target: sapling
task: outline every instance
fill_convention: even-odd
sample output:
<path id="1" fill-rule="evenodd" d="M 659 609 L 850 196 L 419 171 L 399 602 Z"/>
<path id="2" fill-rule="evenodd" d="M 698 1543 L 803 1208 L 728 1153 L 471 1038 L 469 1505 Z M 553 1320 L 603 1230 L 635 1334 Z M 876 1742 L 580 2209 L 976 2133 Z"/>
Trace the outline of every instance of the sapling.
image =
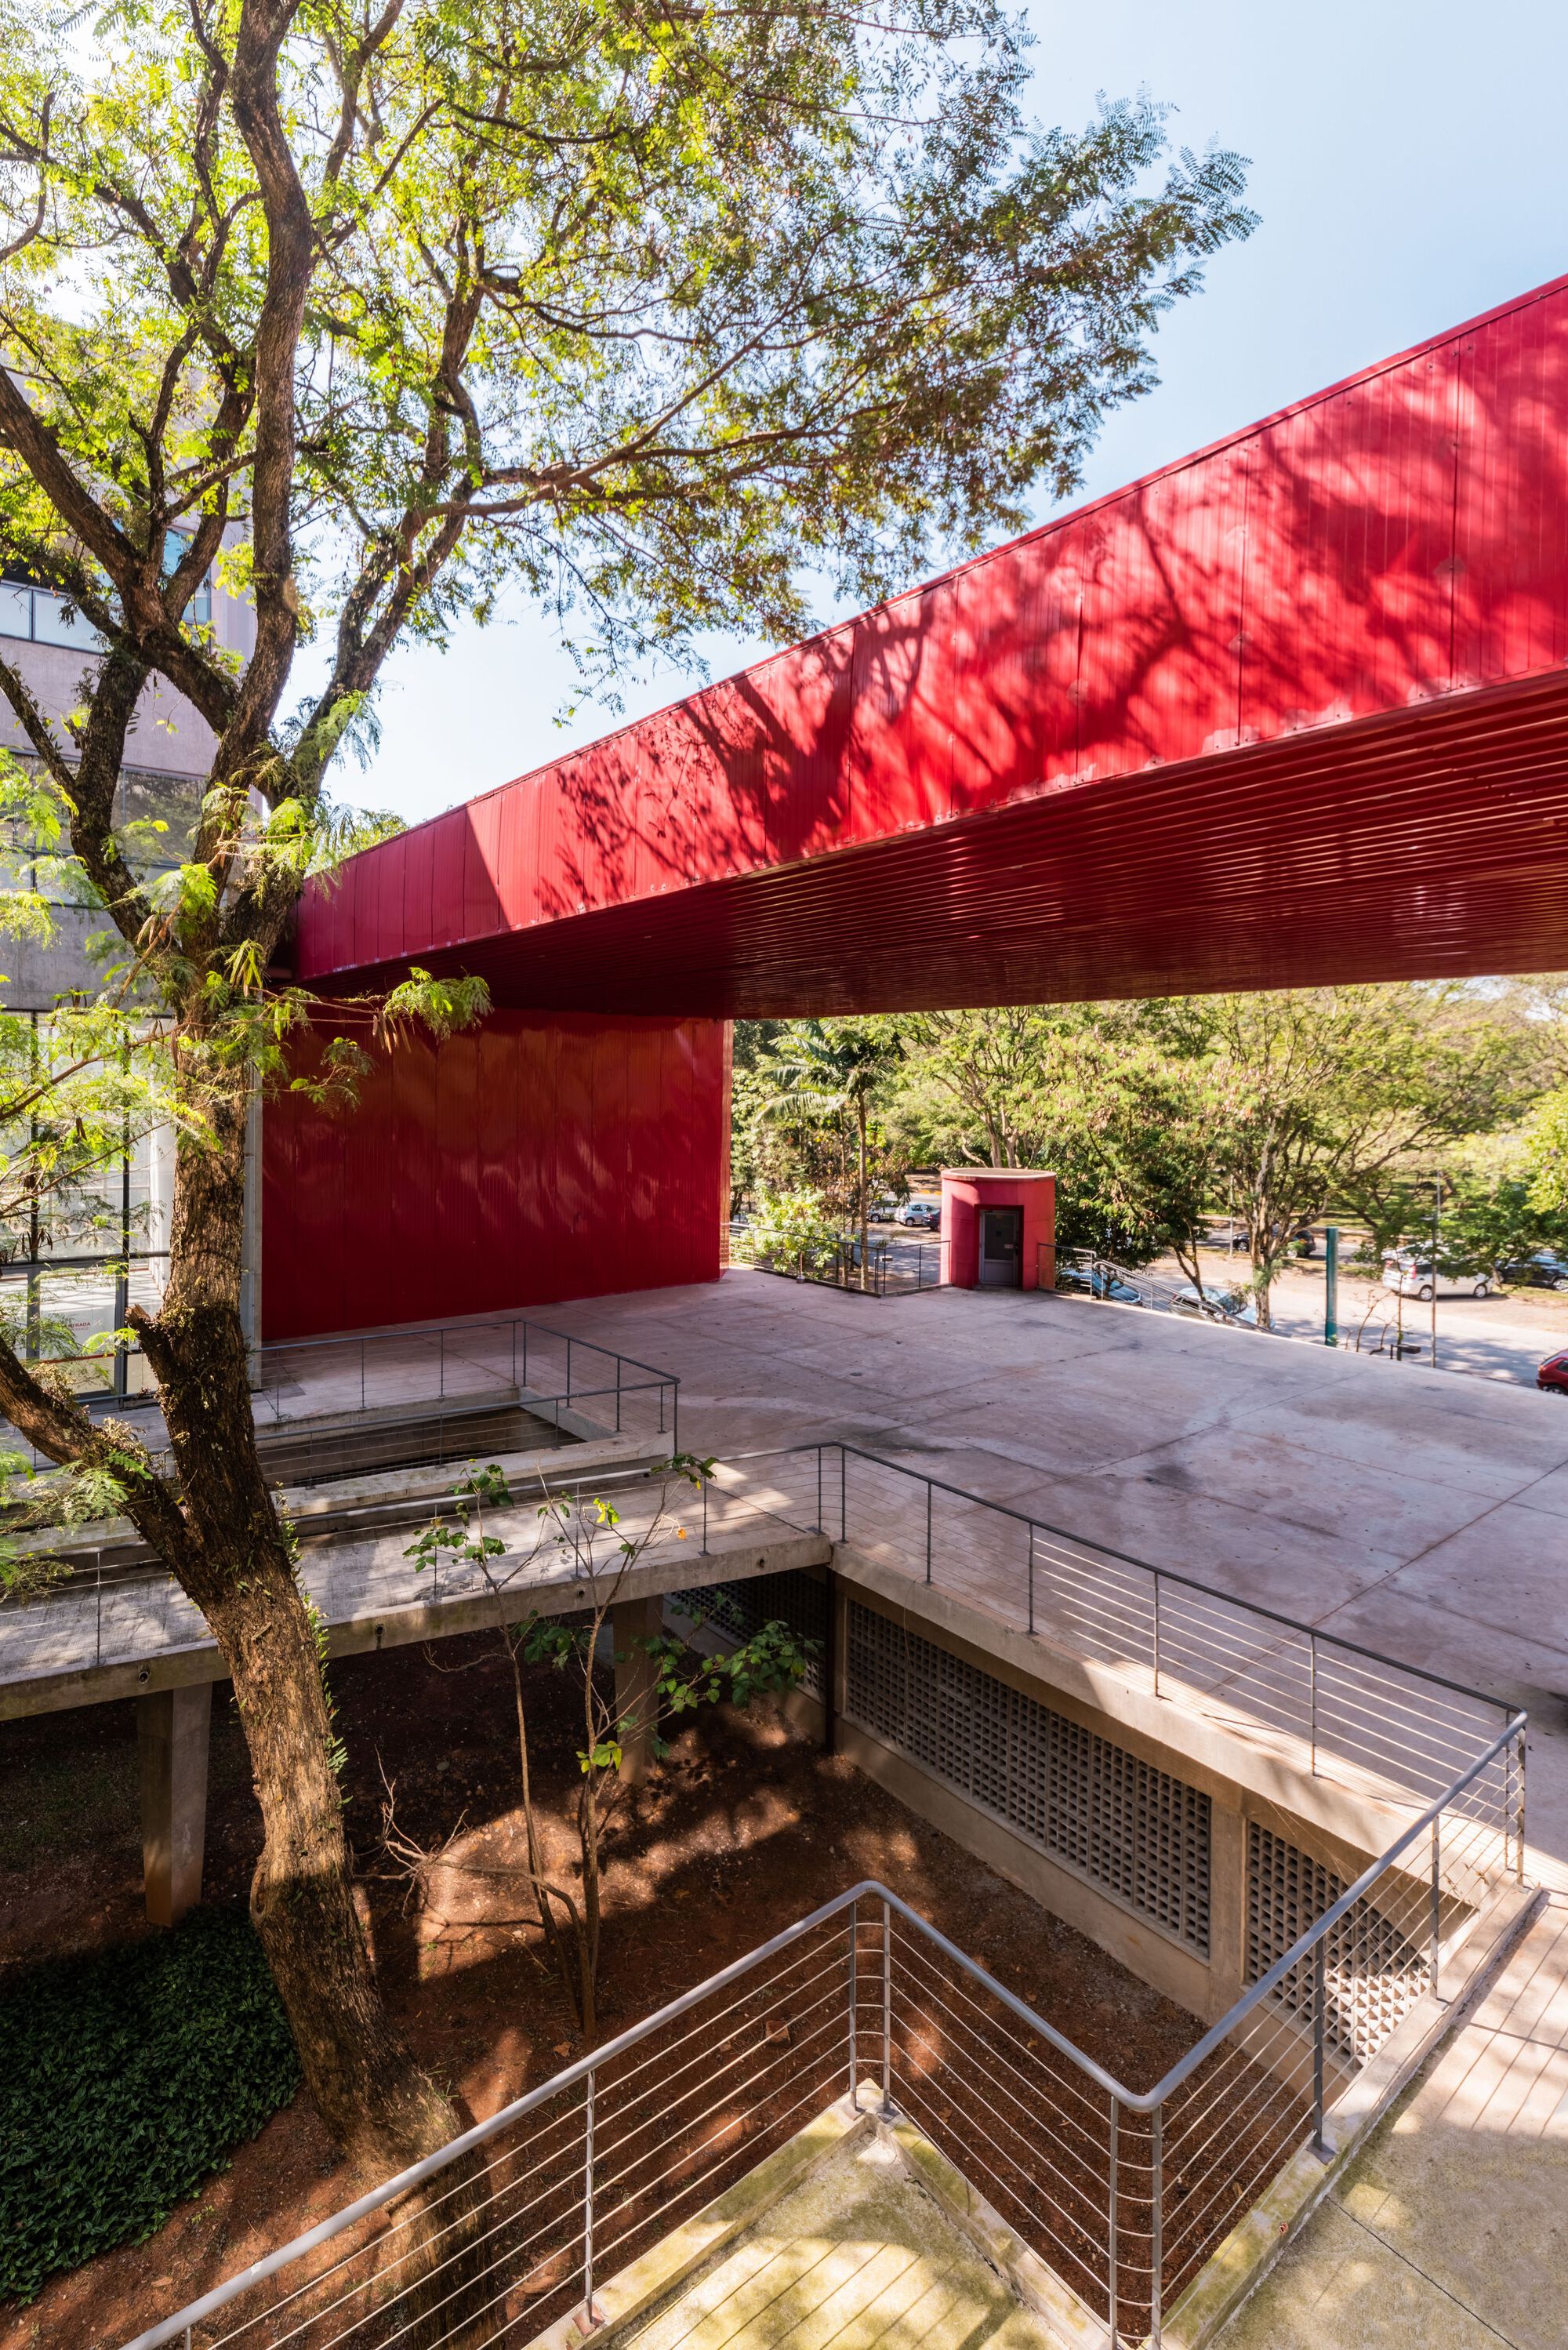
<path id="1" fill-rule="evenodd" d="M 450 1516 L 434 1520 L 405 1554 L 421 1569 L 436 1567 L 444 1557 L 473 1573 L 501 1603 L 542 1582 L 587 1592 L 589 1606 L 567 1618 L 530 1611 L 517 1618 L 503 1613 L 496 1636 L 509 1668 L 514 1700 L 526 1877 L 551 1962 L 587 2043 L 595 2038 L 602 1908 L 602 1855 L 605 1832 L 628 1794 L 628 1753 L 647 1744 L 659 1762 L 671 1751 L 660 1727 L 722 1701 L 744 1708 L 763 1694 L 784 1694 L 798 1684 L 819 1644 L 798 1638 L 783 1621 L 769 1620 L 732 1650 L 703 1656 L 668 1632 L 639 1637 L 607 1660 L 619 1668 L 640 1655 L 647 1668 L 634 1676 L 603 1676 L 602 1638 L 634 1569 L 655 1549 L 691 1538 L 669 1500 L 672 1481 L 700 1493 L 714 1470 L 712 1461 L 678 1454 L 646 1520 L 633 1528 L 612 1499 L 546 1493 L 529 1540 L 512 1544 L 494 1530 L 497 1517 L 513 1501 L 500 1465 L 472 1469 L 455 1488 Z M 570 1677 L 580 1706 L 579 1783 L 573 1812 L 576 1885 L 548 1866 L 531 1760 L 525 1668 L 544 1667 Z M 428 1856 L 401 1838 L 396 1858 L 428 1874 Z M 450 1841 L 441 1852 L 447 1866 L 473 1866 L 454 1860 Z"/>

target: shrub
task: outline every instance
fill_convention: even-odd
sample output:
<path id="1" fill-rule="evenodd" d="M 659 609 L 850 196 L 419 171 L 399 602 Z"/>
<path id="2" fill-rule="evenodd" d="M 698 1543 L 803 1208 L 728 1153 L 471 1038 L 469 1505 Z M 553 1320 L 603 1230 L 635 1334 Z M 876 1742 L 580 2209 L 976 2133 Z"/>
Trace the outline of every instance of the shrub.
<path id="1" fill-rule="evenodd" d="M 283 2010 L 249 1918 L 242 1910 L 196 1909 L 179 1928 L 82 1959 L 47 1963 L 14 1981 L 0 1998 L 0 2298 L 34 2299 L 47 2277 L 123 2243 L 146 2240 L 297 2091 L 300 2067 Z"/>

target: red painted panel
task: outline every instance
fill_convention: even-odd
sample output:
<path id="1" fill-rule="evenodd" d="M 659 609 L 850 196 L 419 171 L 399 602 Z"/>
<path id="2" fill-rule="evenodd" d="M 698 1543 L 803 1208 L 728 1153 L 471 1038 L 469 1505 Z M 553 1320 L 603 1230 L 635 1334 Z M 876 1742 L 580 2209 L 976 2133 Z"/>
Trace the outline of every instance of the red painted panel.
<path id="1" fill-rule="evenodd" d="M 1562 421 L 1568 411 L 1568 291 L 1557 290 L 1495 322 L 1489 330 L 1465 334 L 1459 347 L 1463 447 L 1455 542 L 1455 682 L 1476 685 L 1550 668 L 1568 658 L 1568 439 Z"/>
<path id="2" fill-rule="evenodd" d="M 331 1115 L 292 1092 L 268 1103 L 264 1124 L 264 1326 L 268 1340 L 533 1305 L 562 1298 L 715 1278 L 719 1271 L 725 1034 L 722 1022 L 537 1017 L 505 1012 L 440 1047 L 410 1043 L 375 1056 L 354 1107 Z"/>
<path id="3" fill-rule="evenodd" d="M 1504 886 L 1473 879 L 1477 857 L 1492 857 L 1484 790 L 1434 763 L 1428 790 L 1382 796 L 1376 744 L 1356 730 L 1430 708 L 1433 758 L 1465 696 L 1525 686 L 1568 660 L 1568 279 L 1373 369 L 1159 473 L 352 861 L 337 900 L 311 892 L 297 925 L 301 975 L 327 982 L 415 956 L 482 970 L 513 1004 L 730 1012 L 1012 999 L 1047 993 L 1167 986 L 1174 959 L 1191 986 L 1235 984 L 1229 907 L 1249 891 L 1271 970 L 1326 972 L 1323 893 L 1358 873 L 1424 868 L 1430 915 L 1378 925 L 1386 969 L 1504 969 L 1568 954 L 1552 930 L 1559 754 L 1532 736 L 1541 822 L 1527 839 L 1513 811 L 1516 875 Z M 1022 874 L 991 826 L 1026 801 L 1040 801 L 1054 846 Z M 1137 784 L 1095 870 L 1070 840 L 1094 829 L 1086 804 Z M 884 859 L 886 903 L 828 874 L 829 856 L 851 850 Z M 1303 761 L 1261 789 L 1248 758 L 1307 735 L 1331 748 Z M 1182 871 L 1179 950 L 1169 920 L 1173 857 Z M 1351 960 L 1366 917 L 1344 900 Z M 584 1180 L 567 1146 L 563 1195 Z"/>

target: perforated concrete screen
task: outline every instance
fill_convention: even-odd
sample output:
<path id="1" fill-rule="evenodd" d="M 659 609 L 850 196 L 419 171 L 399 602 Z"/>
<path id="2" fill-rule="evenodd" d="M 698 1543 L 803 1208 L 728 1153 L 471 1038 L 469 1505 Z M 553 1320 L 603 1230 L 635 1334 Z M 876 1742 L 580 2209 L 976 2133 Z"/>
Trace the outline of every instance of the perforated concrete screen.
<path id="1" fill-rule="evenodd" d="M 1208 1957 L 1210 1931 L 1210 1805 L 1207 1795 L 869 1609 L 852 1602 L 848 1611 L 846 1712 L 851 1720 L 951 1785 L 1015 1831 Z"/>
<path id="2" fill-rule="evenodd" d="M 1364 1897 L 1330 1932 L 1324 1959 L 1330 2043 L 1358 2064 L 1370 2060 L 1428 1984 L 1427 1954 L 1382 1910 Z M 1330 1867 L 1256 1823 L 1249 1823 L 1249 1981 L 1257 1981 L 1344 1893 L 1345 1885 Z M 1292 2012 L 1310 2017 L 1313 1989 L 1311 1963 L 1303 1963 L 1284 1977 L 1274 1997 Z"/>
<path id="3" fill-rule="evenodd" d="M 670 1604 L 690 1618 L 704 1620 L 736 1643 L 747 1640 L 768 1621 L 782 1621 L 796 1638 L 817 1644 L 799 1685 L 807 1695 L 823 1700 L 826 1688 L 825 1666 L 828 1628 L 826 1585 L 820 1580 L 796 1569 L 719 1586 L 671 1593 Z"/>

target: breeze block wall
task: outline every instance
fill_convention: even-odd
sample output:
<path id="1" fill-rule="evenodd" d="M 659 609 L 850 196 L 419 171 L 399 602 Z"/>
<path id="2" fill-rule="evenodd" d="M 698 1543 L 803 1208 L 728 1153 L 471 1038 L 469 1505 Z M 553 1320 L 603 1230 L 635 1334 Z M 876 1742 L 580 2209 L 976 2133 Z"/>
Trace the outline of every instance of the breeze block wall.
<path id="1" fill-rule="evenodd" d="M 717 1279 L 728 1177 L 727 1031 L 723 1022 L 494 1012 L 479 1027 L 440 1045 L 410 1040 L 373 1056 L 353 1105 L 320 1109 L 302 1093 L 283 1093 L 265 1106 L 263 1146 L 263 1334 L 270 1341 L 544 1305 L 557 1300 Z M 326 1037 L 317 1030 L 297 1048 L 301 1067 L 317 1061 Z"/>

